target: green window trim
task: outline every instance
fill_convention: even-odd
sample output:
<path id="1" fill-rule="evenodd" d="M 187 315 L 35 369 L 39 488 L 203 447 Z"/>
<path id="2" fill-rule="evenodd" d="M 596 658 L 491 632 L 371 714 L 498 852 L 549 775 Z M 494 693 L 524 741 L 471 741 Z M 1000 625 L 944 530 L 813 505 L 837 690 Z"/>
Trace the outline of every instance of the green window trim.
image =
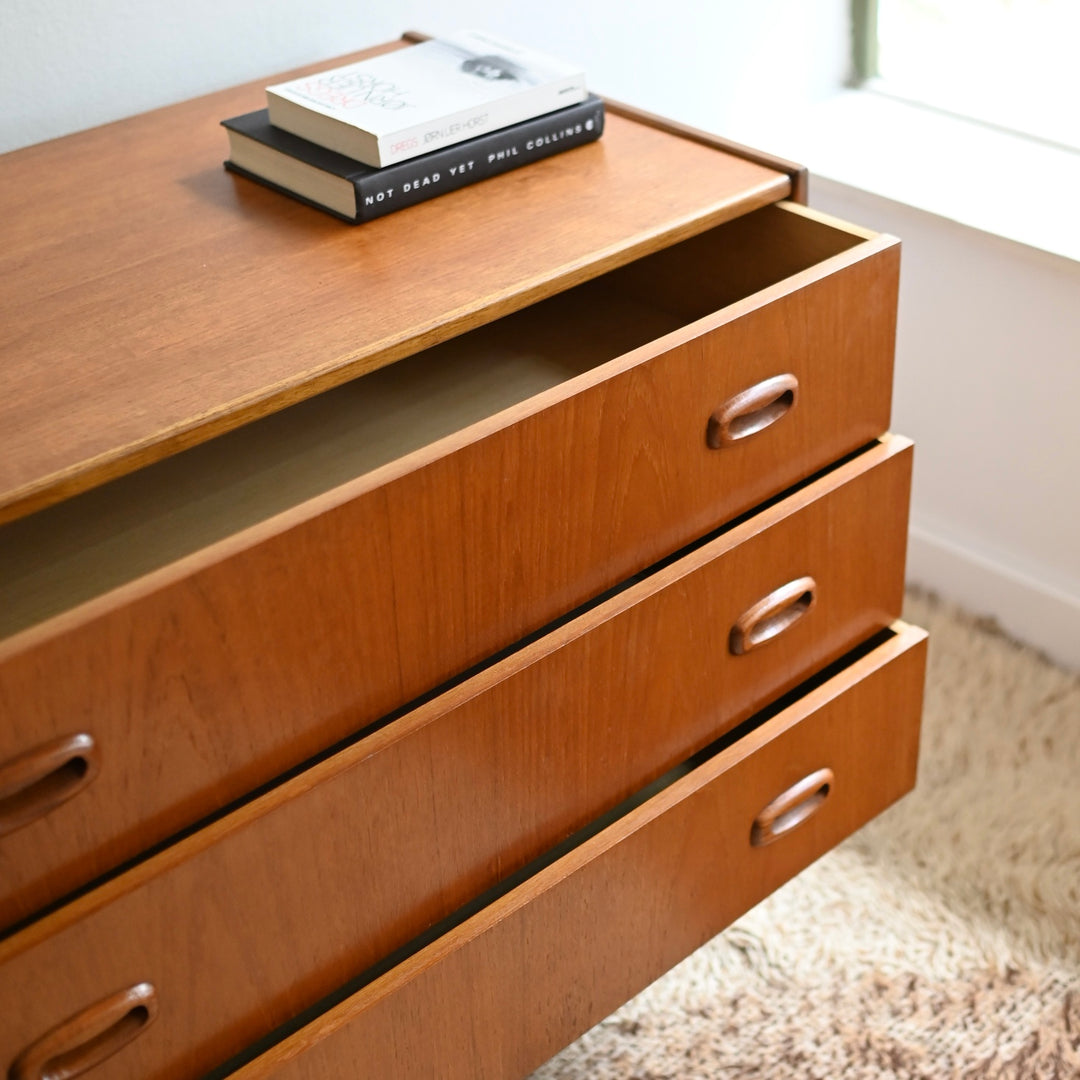
<path id="1" fill-rule="evenodd" d="M 878 75 L 878 41 L 877 22 L 878 10 L 876 0 L 851 0 L 852 54 L 853 70 L 851 84 L 857 86 Z"/>

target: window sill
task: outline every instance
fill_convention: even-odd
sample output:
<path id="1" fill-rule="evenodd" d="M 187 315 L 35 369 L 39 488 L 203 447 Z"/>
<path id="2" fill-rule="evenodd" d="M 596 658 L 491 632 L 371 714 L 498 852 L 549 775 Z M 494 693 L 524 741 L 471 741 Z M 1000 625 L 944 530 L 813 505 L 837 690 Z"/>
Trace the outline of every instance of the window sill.
<path id="1" fill-rule="evenodd" d="M 848 90 L 798 109 L 770 115 L 745 116 L 739 130 L 724 133 L 739 140 L 768 148 L 806 165 L 811 172 L 811 200 L 814 176 L 826 178 L 1080 263 L 1080 214 L 1073 199 L 1080 188 L 1080 153 L 1003 131 L 869 91 Z"/>

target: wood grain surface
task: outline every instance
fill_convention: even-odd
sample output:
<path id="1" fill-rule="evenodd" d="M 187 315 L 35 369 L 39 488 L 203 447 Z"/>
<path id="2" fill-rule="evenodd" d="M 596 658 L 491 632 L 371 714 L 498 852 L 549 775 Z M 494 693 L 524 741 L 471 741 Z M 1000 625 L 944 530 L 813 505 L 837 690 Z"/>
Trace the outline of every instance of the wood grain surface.
<path id="1" fill-rule="evenodd" d="M 0 1070 L 6 1074 L 185 1080 L 250 1049 L 239 1076 L 518 1079 L 909 788 L 914 781 L 925 635 L 896 623 L 902 596 L 912 445 L 888 434 L 900 245 L 805 208 L 807 174 L 799 166 L 612 102 L 602 140 L 356 228 L 224 171 L 224 119 L 262 106 L 267 83 L 409 45 L 404 39 L 0 157 L 0 654 Z M 709 758 L 540 870 L 531 861 L 840 656 L 846 665 Z M 518 884 L 360 990 L 357 975 L 514 872 Z M 289 1036 L 275 1028 L 315 1007 L 325 1011 Z M 708 438 L 718 415 L 739 438 Z"/>
<path id="2" fill-rule="evenodd" d="M 791 193 L 788 175 L 613 112 L 602 140 L 356 228 L 222 170 L 228 144 L 220 120 L 264 106 L 264 86 L 303 73 L 297 70 L 4 155 L 0 162 L 0 272 L 6 285 L 0 300 L 0 520 L 20 516 L 362 374 L 654 250 Z"/>
<path id="3" fill-rule="evenodd" d="M 236 1080 L 334 1080 L 338 1077 L 461 1080 L 519 1080 L 911 788 L 915 780 L 925 655 L 925 632 L 900 625 L 897 637 L 486 908 L 234 1074 Z M 751 822 L 778 794 L 825 766 L 835 781 L 828 796 L 808 819 L 768 846 L 751 847 Z"/>
<path id="4" fill-rule="evenodd" d="M 769 207 L 453 339 L 117 481 L 0 528 L 0 639 L 304 502 L 589 372 L 589 377 L 559 391 L 564 396 L 613 372 L 605 363 L 789 278 L 794 289 L 799 274 L 859 245 L 859 241 L 883 242 L 844 223 L 807 219 L 805 210 Z M 880 359 L 883 382 L 889 359 L 884 352 Z"/>
<path id="5" fill-rule="evenodd" d="M 899 251 L 889 237 L 863 240 L 800 211 L 772 207 L 689 241 L 686 255 L 665 251 L 590 285 L 619 293 L 621 304 L 652 292 L 681 328 L 538 395 L 0 643 L 0 763 L 62 736 L 88 731 L 100 746 L 101 771 L 79 796 L 0 841 L 4 872 L 0 921 L 10 924 L 430 689 L 878 435 L 888 427 Z M 800 403 L 767 431 L 719 452 L 706 446 L 707 417 L 732 394 L 782 370 L 796 373 Z M 590 290 L 553 337 L 545 311 L 534 309 L 523 344 L 557 358 L 593 303 Z"/>
<path id="6" fill-rule="evenodd" d="M 912 444 L 895 436 L 524 650 L 0 944 L 0 1063 L 38 1033 L 125 980 L 151 982 L 162 1000 L 161 1020 L 101 1074 L 175 1080 L 200 1073 L 281 1023 L 682 760 L 898 617 L 902 599 Z M 742 611 L 780 585 L 810 572 L 818 584 L 814 608 L 751 654 L 733 655 L 727 633 Z"/>

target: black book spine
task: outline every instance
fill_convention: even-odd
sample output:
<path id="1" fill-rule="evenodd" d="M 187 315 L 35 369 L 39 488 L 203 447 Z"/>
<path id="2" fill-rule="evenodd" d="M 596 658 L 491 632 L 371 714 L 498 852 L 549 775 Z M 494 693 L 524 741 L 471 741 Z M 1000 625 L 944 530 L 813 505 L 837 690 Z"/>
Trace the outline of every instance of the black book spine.
<path id="1" fill-rule="evenodd" d="M 598 139 L 603 132 L 604 102 L 593 95 L 579 104 L 385 168 L 354 180 L 356 190 L 357 222 L 367 221 Z"/>

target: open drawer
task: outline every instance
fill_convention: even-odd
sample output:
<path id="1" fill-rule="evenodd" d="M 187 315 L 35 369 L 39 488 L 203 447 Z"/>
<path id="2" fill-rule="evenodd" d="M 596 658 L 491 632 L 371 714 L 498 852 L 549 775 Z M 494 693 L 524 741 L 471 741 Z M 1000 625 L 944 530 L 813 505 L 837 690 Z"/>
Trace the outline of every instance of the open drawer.
<path id="1" fill-rule="evenodd" d="M 127 983 L 155 985 L 162 1003 L 160 1019 L 123 1060 L 128 1073 L 159 1080 L 200 1073 L 290 1018 L 549 849 L 892 622 L 901 608 L 911 443 L 894 436 L 621 591 L 582 615 L 15 934 L 0 944 L 0 1061 L 16 1056 L 19 1045 Z"/>
<path id="2" fill-rule="evenodd" d="M 520 1078 L 908 790 L 914 784 L 925 652 L 923 631 L 898 624 L 796 693 L 683 763 L 545 856 L 330 993 L 216 1072 L 244 1077 L 433 1077 L 497 1080 Z M 207 1064 L 171 1025 L 192 994 L 152 978 L 135 962 L 124 971 L 111 971 L 100 1000 L 93 995 L 40 1039 L 23 1047 L 5 1040 L 3 1059 L 78 1063 L 112 1041 L 117 1052 L 94 1071 L 100 1077 L 201 1075 Z M 309 921 L 322 919 L 322 893 L 318 877 L 307 879 Z M 286 934 L 264 943 L 264 951 L 304 951 L 306 943 Z M 85 1017 L 114 1012 L 97 1043 L 87 1039 Z M 236 952 L 258 967 L 243 942 L 221 937 L 216 948 Z M 233 902 L 229 894 L 208 889 L 201 902 L 213 909 Z M 168 947 L 182 953 L 189 938 L 178 919 Z M 7 1006 L 9 1027 L 21 1028 L 22 1002 Z M 161 1066 L 160 1047 L 172 1046 L 173 1066 Z M 72 972 L 86 961 L 78 950 L 68 953 Z M 27 989 L 50 977 L 47 969 L 27 983 Z"/>
<path id="3" fill-rule="evenodd" d="M 0 925 L 11 924 L 419 696 L 882 433 L 888 424 L 899 250 L 896 242 L 783 203 L 765 207 L 318 397 L 0 529 L 0 634 L 0 858 L 5 869 Z"/>

